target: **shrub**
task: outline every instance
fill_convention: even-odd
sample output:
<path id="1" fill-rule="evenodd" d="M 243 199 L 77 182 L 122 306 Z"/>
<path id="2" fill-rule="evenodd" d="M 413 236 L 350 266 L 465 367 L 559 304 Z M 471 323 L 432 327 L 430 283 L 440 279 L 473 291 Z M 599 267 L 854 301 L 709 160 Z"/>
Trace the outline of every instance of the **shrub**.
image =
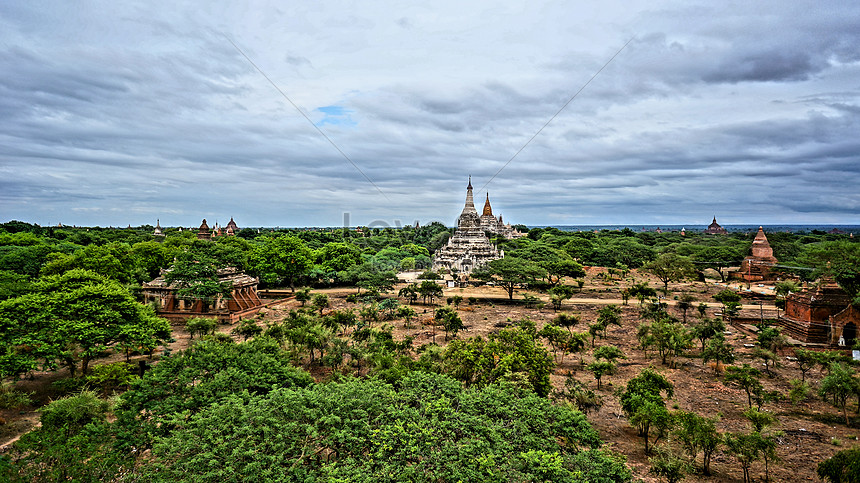
<path id="1" fill-rule="evenodd" d="M 33 403 L 31 398 L 34 393 L 28 393 L 14 389 L 14 384 L 2 384 L 0 387 L 0 409 L 20 409 Z"/>
<path id="2" fill-rule="evenodd" d="M 130 365 L 124 362 L 115 362 L 117 363 L 104 364 L 95 366 L 86 378 L 87 383 L 94 387 L 101 389 L 103 394 L 108 394 L 120 388 L 126 388 L 139 377 L 133 373 Z"/>

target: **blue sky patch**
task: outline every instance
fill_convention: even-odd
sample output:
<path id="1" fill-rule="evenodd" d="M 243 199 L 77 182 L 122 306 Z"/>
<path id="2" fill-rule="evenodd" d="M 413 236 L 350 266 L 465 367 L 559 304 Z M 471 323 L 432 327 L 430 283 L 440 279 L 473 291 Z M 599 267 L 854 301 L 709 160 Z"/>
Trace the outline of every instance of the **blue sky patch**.
<path id="1" fill-rule="evenodd" d="M 341 106 L 324 106 L 316 109 L 316 111 L 321 113 L 325 116 L 320 120 L 316 121 L 316 126 L 332 125 L 348 127 L 352 127 L 357 125 L 357 122 L 352 119 L 351 114 L 353 111 L 345 109 Z"/>

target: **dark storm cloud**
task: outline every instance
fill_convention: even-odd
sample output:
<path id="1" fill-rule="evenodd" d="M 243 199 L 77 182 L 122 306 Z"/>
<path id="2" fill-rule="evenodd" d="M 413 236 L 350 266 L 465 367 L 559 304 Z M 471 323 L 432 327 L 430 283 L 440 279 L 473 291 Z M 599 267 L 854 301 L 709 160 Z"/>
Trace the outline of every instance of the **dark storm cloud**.
<path id="1" fill-rule="evenodd" d="M 806 80 L 810 76 L 823 70 L 827 65 L 826 59 L 819 58 L 816 62 L 805 52 L 783 52 L 776 50 L 771 50 L 731 60 L 718 66 L 715 72 L 703 75 L 703 79 L 707 82 L 727 82 L 734 83 L 746 81 L 766 82 L 771 81 L 791 81 Z"/>

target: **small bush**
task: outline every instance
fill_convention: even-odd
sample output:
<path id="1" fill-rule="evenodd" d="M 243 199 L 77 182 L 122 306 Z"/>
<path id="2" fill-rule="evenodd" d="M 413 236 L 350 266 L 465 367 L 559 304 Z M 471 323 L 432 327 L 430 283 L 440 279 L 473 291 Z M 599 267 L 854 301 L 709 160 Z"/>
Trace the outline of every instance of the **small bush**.
<path id="1" fill-rule="evenodd" d="M 0 387 L 0 409 L 19 409 L 25 406 L 32 404 L 32 395 L 35 393 L 28 393 L 14 389 L 14 384 L 2 384 Z"/>
<path id="2" fill-rule="evenodd" d="M 88 384 L 85 378 L 70 377 L 55 381 L 51 384 L 52 388 L 63 395 L 67 395 L 72 393 L 79 392 L 88 386 Z"/>
<path id="3" fill-rule="evenodd" d="M 66 426 L 70 428 L 81 428 L 91 422 L 105 419 L 109 408 L 109 403 L 99 398 L 97 394 L 91 391 L 83 391 L 78 394 L 54 401 L 42 409 L 41 422 L 46 429 L 57 429 Z"/>
<path id="4" fill-rule="evenodd" d="M 796 406 L 800 402 L 804 401 L 808 398 L 812 391 L 808 383 L 797 379 L 790 380 L 791 388 L 789 392 L 789 397 L 791 404 Z"/>
<path id="5" fill-rule="evenodd" d="M 124 362 L 115 362 L 117 363 L 104 364 L 93 367 L 92 371 L 86 378 L 86 382 L 91 386 L 101 390 L 103 394 L 109 394 L 115 390 L 128 387 L 138 376 L 132 372 L 132 367 L 128 364 Z"/>

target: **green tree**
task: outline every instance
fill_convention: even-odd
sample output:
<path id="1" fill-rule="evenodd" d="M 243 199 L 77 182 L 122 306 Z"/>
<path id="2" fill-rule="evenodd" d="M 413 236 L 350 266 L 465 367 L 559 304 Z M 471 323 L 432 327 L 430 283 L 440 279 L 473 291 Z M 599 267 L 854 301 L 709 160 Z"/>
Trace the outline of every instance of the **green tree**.
<path id="1" fill-rule="evenodd" d="M 552 321 L 555 325 L 566 328 L 570 334 L 571 333 L 571 329 L 577 325 L 581 322 L 580 318 L 574 314 L 565 313 L 561 313 L 555 316 Z"/>
<path id="2" fill-rule="evenodd" d="M 0 301 L 26 294 L 32 290 L 32 286 L 29 277 L 18 273 L 6 270 L 0 270 Z"/>
<path id="3" fill-rule="evenodd" d="M 170 336 L 170 326 L 165 320 L 157 317 L 151 307 L 139 304 L 127 290 L 117 282 L 85 270 L 71 270 L 63 274 L 44 277 L 34 284 L 34 291 L 26 295 L 0 302 L 0 374 L 15 376 L 36 368 L 51 369 L 59 362 L 66 366 L 74 376 L 79 366 L 86 375 L 90 361 L 106 355 L 110 350 L 121 346 L 138 348 L 150 352 Z"/>
<path id="4" fill-rule="evenodd" d="M 158 481 L 177 481 L 192 472 L 204 479 L 229 479 L 236 476 L 264 480 L 268 474 L 283 480 L 367 481 L 368 475 L 381 482 L 412 481 L 596 481 L 617 482 L 630 480 L 630 473 L 617 458 L 597 447 L 601 443 L 583 415 L 570 406 L 555 404 L 508 384 L 488 386 L 480 389 L 465 389 L 445 375 L 418 373 L 407 374 L 396 388 L 381 381 L 350 379 L 303 388 L 279 389 L 264 396 L 246 399 L 236 394 L 188 419 L 186 431 L 174 433 L 156 444 L 141 476 Z M 234 448 L 254 448 L 253 459 L 247 453 Z"/>
<path id="5" fill-rule="evenodd" d="M 652 288 L 648 286 L 647 282 L 642 282 L 635 284 L 628 289 L 629 294 L 635 297 L 639 300 L 640 306 L 643 304 L 645 299 L 649 297 L 654 297 L 657 295 L 656 291 Z"/>
<path id="6" fill-rule="evenodd" d="M 610 304 L 601 308 L 598 312 L 598 317 L 597 321 L 603 328 L 605 337 L 605 332 L 609 325 L 615 325 L 621 328 L 621 308 L 614 304 Z"/>
<path id="7" fill-rule="evenodd" d="M 414 309 L 406 305 L 402 305 L 397 308 L 397 316 L 404 319 L 404 324 L 406 328 L 410 327 L 412 319 L 417 315 Z"/>
<path id="8" fill-rule="evenodd" d="M 330 307 L 329 297 L 325 294 L 318 293 L 313 295 L 312 302 L 312 307 L 319 311 L 319 315 L 321 316 L 324 309 Z"/>
<path id="9" fill-rule="evenodd" d="M 400 305 L 399 301 L 395 298 L 387 298 L 382 300 L 379 304 L 380 310 L 383 312 L 385 320 L 390 320 L 395 318 L 398 309 Z"/>
<path id="10" fill-rule="evenodd" d="M 219 297 L 229 297 L 232 292 L 232 282 L 222 282 L 217 271 L 223 266 L 218 259 L 203 251 L 187 251 L 177 256 L 171 268 L 164 276 L 165 281 L 171 286 L 176 288 L 177 296 L 183 298 L 200 300 L 203 305 L 203 312 L 207 311 L 209 306 L 215 303 Z"/>
<path id="11" fill-rule="evenodd" d="M 681 324 L 672 318 L 660 318 L 650 325 L 649 340 L 657 349 L 663 364 L 674 368 L 676 358 L 692 346 L 692 336 L 688 330 Z"/>
<path id="12" fill-rule="evenodd" d="M 465 327 L 455 308 L 448 306 L 436 308 L 434 319 L 444 327 L 446 340 L 448 339 L 448 335 L 450 332 L 452 336 L 456 338 L 457 332 Z"/>
<path id="13" fill-rule="evenodd" d="M 216 328 L 218 323 L 217 319 L 213 318 L 193 317 L 186 320 L 186 329 L 189 333 L 191 340 L 196 335 L 204 336 L 214 334 Z"/>
<path id="14" fill-rule="evenodd" d="M 723 438 L 716 428 L 716 419 L 704 417 L 692 412 L 680 411 L 675 413 L 676 427 L 673 434 L 694 461 L 699 452 L 703 452 L 703 471 L 704 475 L 710 475 L 710 464 L 712 456 L 723 442 Z"/>
<path id="15" fill-rule="evenodd" d="M 624 353 L 618 347 L 610 345 L 601 346 L 594 350 L 593 355 L 596 360 L 601 359 L 611 362 L 615 363 L 619 359 L 626 359 Z"/>
<path id="16" fill-rule="evenodd" d="M 362 263 L 361 253 L 360 249 L 351 243 L 343 242 L 329 242 L 324 245 L 314 253 L 315 263 L 321 267 L 325 273 L 332 273 L 345 272 L 354 266 Z"/>
<path id="17" fill-rule="evenodd" d="M 835 241 L 826 241 L 806 245 L 796 259 L 796 263 L 801 266 L 815 268 L 811 275 L 812 279 L 818 278 L 825 275 L 832 276 L 847 293 L 853 297 L 857 297 L 860 292 L 860 256 L 860 245 L 848 240 L 837 240 Z"/>
<path id="18" fill-rule="evenodd" d="M 131 248 L 132 255 L 136 258 L 141 269 L 145 272 L 148 279 L 151 280 L 155 278 L 159 275 L 161 269 L 168 267 L 176 253 L 174 250 L 156 241 L 146 241 L 134 244 Z"/>
<path id="19" fill-rule="evenodd" d="M 428 297 L 430 300 L 431 305 L 434 298 L 442 297 L 443 293 L 442 287 L 435 282 L 428 280 L 424 280 L 418 288 L 418 292 L 421 296 L 424 304 L 426 305 Z"/>
<path id="20" fill-rule="evenodd" d="M 817 353 L 811 350 L 798 347 L 794 349 L 795 358 L 802 375 L 801 381 L 805 383 L 805 374 L 816 365 L 818 360 Z"/>
<path id="21" fill-rule="evenodd" d="M 123 462 L 113 455 L 107 421 L 109 404 L 94 392 L 85 391 L 52 402 L 43 408 L 40 419 L 41 425 L 26 433 L 13 445 L 12 454 L 15 463 L 12 467 L 14 474 L 7 481 L 109 481 L 115 479 Z"/>
<path id="22" fill-rule="evenodd" d="M 666 397 L 673 397 L 673 385 L 665 377 L 651 369 L 643 369 L 640 374 L 628 381 L 625 389 L 620 396 L 621 407 L 630 422 L 638 431 L 645 441 L 645 448 L 646 454 L 650 454 L 649 443 L 649 434 L 653 428 L 658 432 L 657 439 L 664 435 L 671 422 L 671 418 L 665 406 L 662 394 L 666 393 Z"/>
<path id="23" fill-rule="evenodd" d="M 748 434 L 742 433 L 728 433 L 725 437 L 725 445 L 729 454 L 733 455 L 737 460 L 741 467 L 743 472 L 743 479 L 744 483 L 751 483 L 752 479 L 749 473 L 752 463 L 761 458 L 761 435 L 757 433 L 752 433 Z"/>
<path id="24" fill-rule="evenodd" d="M 251 252 L 249 256 L 249 263 L 253 270 L 264 283 L 272 285 L 284 282 L 295 292 L 295 281 L 308 274 L 313 264 L 313 253 L 302 240 L 294 236 L 282 235 L 276 238 L 258 237 L 258 243 Z"/>
<path id="25" fill-rule="evenodd" d="M 740 302 L 741 296 L 736 292 L 727 288 L 712 297 L 720 303 L 725 307 L 729 303 L 735 303 Z"/>
<path id="26" fill-rule="evenodd" d="M 452 340 L 445 349 L 445 372 L 471 386 L 483 386 L 502 380 L 508 380 L 520 373 L 536 393 L 542 396 L 548 395 L 551 388 L 549 376 L 553 367 L 552 358 L 545 348 L 536 341 L 537 332 L 533 323 L 527 320 L 521 320 L 516 326 L 502 329 L 496 333 L 491 333 L 485 340 L 481 337 L 474 337 L 467 340 Z"/>
<path id="27" fill-rule="evenodd" d="M 242 337 L 244 342 L 250 338 L 257 337 L 263 332 L 263 328 L 257 324 L 255 320 L 251 319 L 242 319 L 237 327 L 232 330 L 232 333 L 236 334 Z"/>
<path id="28" fill-rule="evenodd" d="M 594 376 L 597 382 L 597 389 L 601 390 L 601 380 L 604 375 L 611 375 L 616 373 L 616 365 L 614 362 L 606 360 L 596 360 L 587 366 L 587 368 Z"/>
<path id="29" fill-rule="evenodd" d="M 836 405 L 842 410 L 845 419 L 846 425 L 850 425 L 847 409 L 847 403 L 849 398 L 860 393 L 860 382 L 852 369 L 843 364 L 831 363 L 829 367 L 829 374 L 822 379 L 819 388 L 819 393 L 822 398 L 831 397 Z"/>
<path id="30" fill-rule="evenodd" d="M 519 285 L 530 283 L 544 276 L 546 272 L 543 268 L 533 262 L 518 258 L 507 256 L 507 257 L 491 261 L 473 271 L 472 276 L 480 280 L 494 280 L 505 289 L 511 300 L 516 289 Z"/>
<path id="31" fill-rule="evenodd" d="M 594 249 L 584 261 L 587 264 L 609 267 L 615 267 L 619 263 L 627 266 L 630 268 L 639 268 L 655 257 L 655 250 L 651 247 L 641 243 L 634 238 L 626 237 L 619 237 L 617 238 L 599 239 Z"/>
<path id="32" fill-rule="evenodd" d="M 696 297 L 690 294 L 682 294 L 678 300 L 676 305 L 678 309 L 682 311 L 683 315 L 682 323 L 686 324 L 687 311 L 693 307 L 693 302 L 697 301 Z"/>
<path id="33" fill-rule="evenodd" d="M 571 335 L 569 332 L 563 330 L 559 327 L 551 324 L 547 324 L 536 334 L 540 337 L 546 339 L 553 352 L 553 357 L 555 361 L 559 361 L 559 353 L 561 353 L 561 361 L 563 364 L 564 355 L 568 348 Z"/>
<path id="34" fill-rule="evenodd" d="M 725 338 L 721 333 L 716 336 L 708 340 L 707 345 L 702 352 L 702 358 L 704 365 L 711 361 L 719 363 L 714 367 L 715 373 L 718 373 L 721 364 L 731 364 L 736 360 L 732 346 L 726 342 Z"/>
<path id="35" fill-rule="evenodd" d="M 664 290 L 668 290 L 668 283 L 682 280 L 691 276 L 695 271 L 692 263 L 688 258 L 669 252 L 660 255 L 654 260 L 645 265 L 644 268 L 658 278 L 664 285 Z"/>
<path id="36" fill-rule="evenodd" d="M 693 258 L 696 262 L 701 263 L 708 267 L 715 269 L 719 273 L 722 282 L 725 282 L 725 269 L 732 266 L 737 266 L 743 257 L 738 249 L 730 247 L 718 246 L 706 247 L 694 254 Z"/>
<path id="37" fill-rule="evenodd" d="M 277 342 L 268 337 L 259 337 L 247 342 L 237 344 L 230 341 L 203 340 L 184 351 L 162 360 L 149 371 L 127 392 L 122 395 L 116 411 L 118 430 L 122 437 L 116 450 L 132 452 L 139 448 L 149 448 L 157 438 L 168 436 L 183 424 L 183 418 L 177 419 L 178 414 L 194 415 L 229 396 L 247 399 L 251 395 L 267 394 L 275 388 L 305 387 L 314 383 L 313 378 L 306 372 L 293 366 L 290 354 L 280 348 Z"/>
<path id="38" fill-rule="evenodd" d="M 58 275 L 70 270 L 78 269 L 91 271 L 124 284 L 128 284 L 142 281 L 147 276 L 140 264 L 140 260 L 127 243 L 111 243 L 103 246 L 89 245 L 71 254 L 56 253 L 51 260 L 44 265 L 41 272 L 44 275 Z"/>
<path id="39" fill-rule="evenodd" d="M 727 385 L 732 385 L 742 388 L 748 396 L 748 406 L 752 408 L 753 395 L 762 393 L 764 389 L 758 378 L 761 376 L 761 372 L 745 363 L 742 367 L 732 366 L 727 367 L 724 382 Z"/>
<path id="40" fill-rule="evenodd" d="M 577 237 L 573 237 L 561 248 L 574 259 L 580 261 L 586 259 L 592 252 L 594 248 L 594 243 L 586 238 Z"/>
<path id="41" fill-rule="evenodd" d="M 722 336 L 725 331 L 725 325 L 722 320 L 707 318 L 703 318 L 700 323 L 692 327 L 692 336 L 701 342 L 702 352 L 704 352 L 707 341 L 716 337 Z"/>
<path id="42" fill-rule="evenodd" d="M 301 306 L 304 307 L 307 301 L 311 300 L 310 288 L 305 288 L 299 290 L 295 292 L 295 299 L 300 302 Z"/>
<path id="43" fill-rule="evenodd" d="M 545 277 L 547 283 L 554 286 L 559 283 L 563 277 L 580 277 L 586 275 L 581 265 L 575 261 L 565 252 L 544 243 L 539 242 L 533 243 L 523 248 L 512 251 L 509 255 L 510 256 L 530 261 L 543 269 L 543 277 Z"/>
<path id="44" fill-rule="evenodd" d="M 549 290 L 550 298 L 552 305 L 555 310 L 560 310 L 562 305 L 565 300 L 569 299 L 573 296 L 574 292 L 574 287 L 567 285 L 556 285 Z"/>
<path id="45" fill-rule="evenodd" d="M 417 284 L 414 283 L 400 289 L 397 295 L 406 299 L 408 304 L 413 304 L 416 302 L 419 295 L 419 288 Z"/>

